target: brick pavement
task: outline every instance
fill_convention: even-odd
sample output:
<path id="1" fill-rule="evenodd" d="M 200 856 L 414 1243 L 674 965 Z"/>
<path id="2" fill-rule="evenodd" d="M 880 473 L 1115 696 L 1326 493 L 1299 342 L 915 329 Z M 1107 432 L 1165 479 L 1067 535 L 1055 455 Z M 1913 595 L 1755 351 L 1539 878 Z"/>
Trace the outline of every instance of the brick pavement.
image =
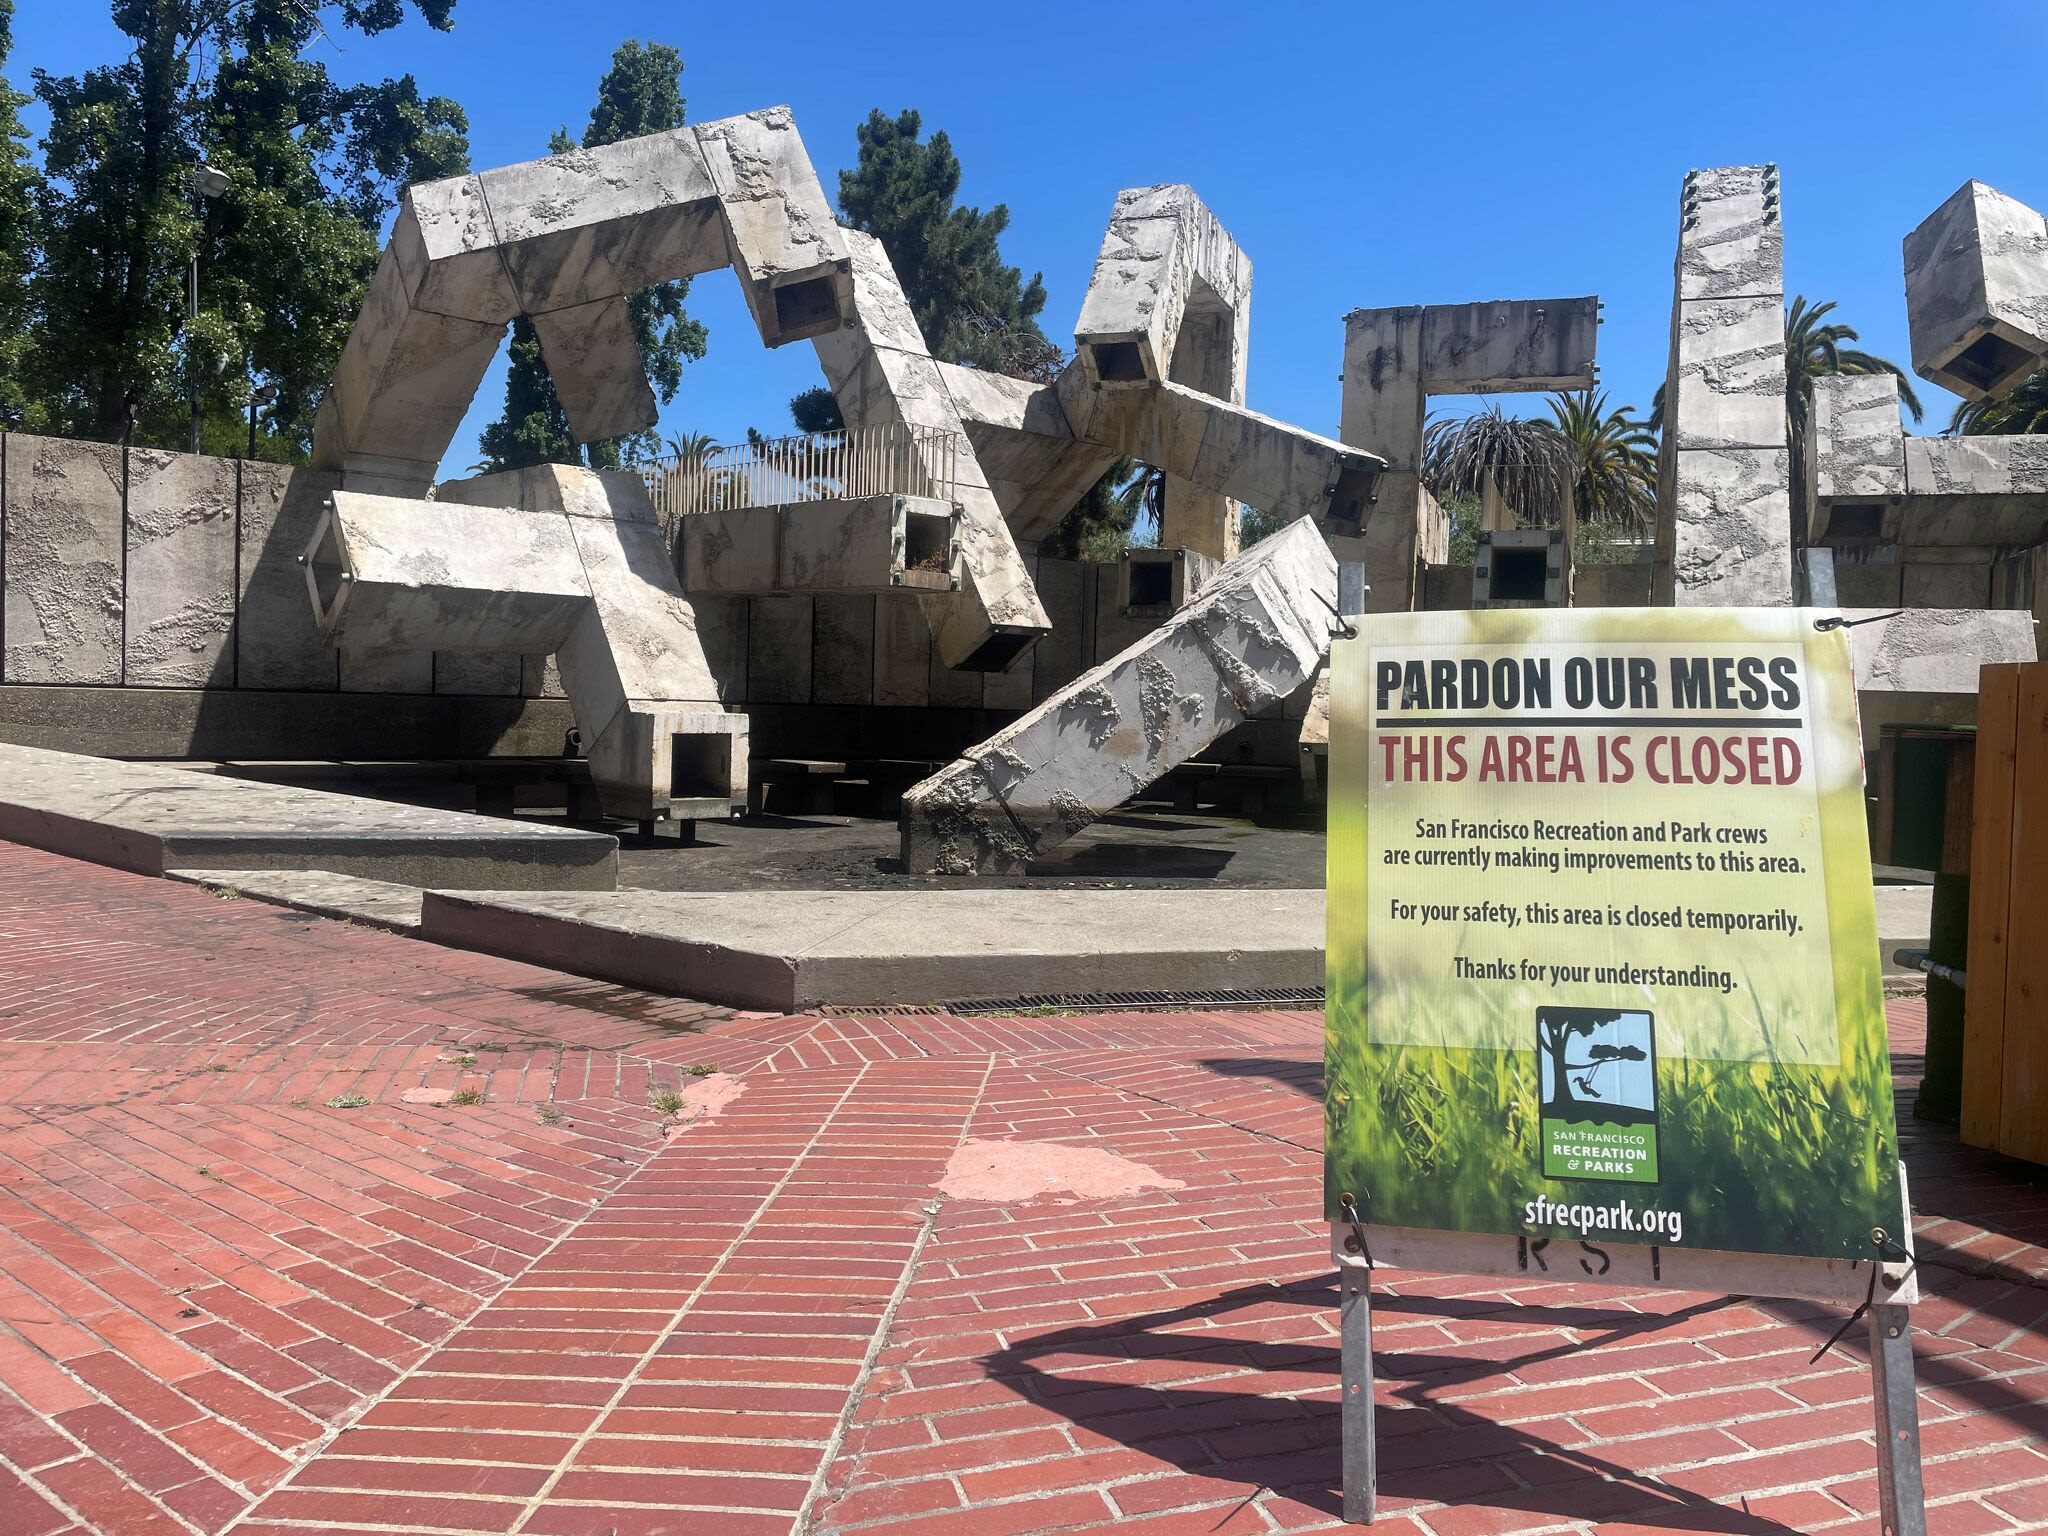
<path id="1" fill-rule="evenodd" d="M 16 1534 L 385 1531 L 724 1536 L 792 1532 L 983 1536 L 1116 1529 L 1144 1536 L 1287 1531 L 1335 1526 L 1335 1301 L 1319 1223 L 1319 1020 L 1291 1012 L 986 1019 L 739 1017 L 0 845 L 0 1531 Z M 1856 1346 L 1809 1364 L 1834 1317 L 1784 1302 L 1401 1274 L 1377 1298 L 1385 1531 L 1413 1533 L 1874 1530 L 1867 1372 Z M 1932 1529 L 1943 1533 L 2048 1529 L 2048 1198 L 2035 1175 L 1907 1123 L 1927 1303 L 1917 1313 Z M 934 1185 L 963 1139 L 1085 1142 L 1179 1182 L 1126 1199 L 992 1205 L 940 1197 Z M 719 1106 L 678 1129 L 649 1101 L 716 1065 Z M 1892 1008 L 1898 1071 L 1909 1081 L 1924 1021 L 1906 1001 Z M 423 1088 L 473 1090 L 481 1103 L 408 1103 Z"/>

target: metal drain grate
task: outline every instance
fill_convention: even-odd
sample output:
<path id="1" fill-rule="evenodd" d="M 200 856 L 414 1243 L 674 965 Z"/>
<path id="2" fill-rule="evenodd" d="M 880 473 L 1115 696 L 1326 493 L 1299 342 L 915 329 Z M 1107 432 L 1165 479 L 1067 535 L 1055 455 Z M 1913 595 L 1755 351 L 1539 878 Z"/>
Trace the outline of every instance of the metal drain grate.
<path id="1" fill-rule="evenodd" d="M 1044 994 L 917 1005 L 867 1005 L 817 1010 L 849 1014 L 949 1014 L 957 1016 L 1033 1013 L 1087 1013 L 1129 1011 L 1202 1011 L 1228 1009 L 1322 1009 L 1326 997 L 1322 988 L 1280 987 L 1189 992 L 1139 991 L 1090 994 Z"/>

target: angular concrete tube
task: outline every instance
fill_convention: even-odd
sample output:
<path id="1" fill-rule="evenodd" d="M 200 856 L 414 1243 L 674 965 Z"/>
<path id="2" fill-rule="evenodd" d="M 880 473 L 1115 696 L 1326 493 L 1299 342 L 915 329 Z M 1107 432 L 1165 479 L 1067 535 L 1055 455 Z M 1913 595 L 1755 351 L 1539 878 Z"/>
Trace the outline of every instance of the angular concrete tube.
<path id="1" fill-rule="evenodd" d="M 683 548 L 683 584 L 687 593 L 732 596 L 796 594 L 826 595 L 957 590 L 960 516 L 954 504 L 928 497 L 880 494 L 773 506 L 754 506 L 694 513 L 678 519 Z"/>
<path id="2" fill-rule="evenodd" d="M 723 816 L 747 798 L 748 719 L 724 711 L 644 484 L 637 475 L 551 465 L 442 485 L 434 502 L 335 492 L 304 557 L 310 598 L 328 640 L 362 650 L 414 649 L 466 653 L 554 654 L 589 757 L 592 779 L 606 814 L 626 820 Z"/>
<path id="3" fill-rule="evenodd" d="M 1251 262 L 1190 186 L 1160 185 L 1123 190 L 1117 196 L 1077 322 L 1074 375 L 1113 390 L 1168 383 L 1240 408 L 1246 393 Z M 1160 542 L 1226 561 L 1238 551 L 1238 509 L 1229 497 L 1163 463 L 1146 458 L 1167 472 Z"/>
<path id="4" fill-rule="evenodd" d="M 650 285 L 732 265 L 766 345 L 777 346 L 839 329 L 851 315 L 850 257 L 785 106 L 411 188 L 402 199 L 392 235 L 317 417 L 314 464 L 345 471 L 349 490 L 423 495 L 513 317 L 530 316 L 579 438 L 588 441 L 650 426 L 654 407 L 626 321 L 625 299 Z"/>
<path id="5" fill-rule="evenodd" d="M 1916 373 L 1971 400 L 2000 399 L 2048 359 L 2048 218 L 1981 182 L 1970 180 L 1905 238 L 1903 253 L 1912 360 Z"/>
<path id="6" fill-rule="evenodd" d="M 901 823 L 904 866 L 912 873 L 966 874 L 1014 872 L 1206 748 L 1224 732 L 1308 684 L 1327 653 L 1337 594 L 1337 564 L 1318 530 L 1303 520 L 1274 535 L 1224 565 L 1172 620 L 1049 698 L 1045 703 L 904 794 Z"/>
<path id="7" fill-rule="evenodd" d="M 859 231 L 840 231 L 852 252 L 855 324 L 814 338 L 814 344 L 847 427 L 856 429 L 902 423 L 966 437 L 964 422 L 920 331 L 880 241 Z M 958 589 L 920 597 L 939 657 L 947 667 L 968 671 L 1004 671 L 1051 628 L 1048 618 L 998 502 L 972 452 L 962 452 L 953 464 L 956 500 L 960 508 Z M 912 452 L 936 456 L 940 439 L 918 433 Z M 938 479 L 936 462 L 927 471 Z"/>
<path id="8" fill-rule="evenodd" d="M 1053 386 L 942 364 L 940 371 L 1018 538 L 1028 543 L 1049 535 L 1077 498 L 1120 454 L 1140 459 L 1197 488 L 1251 505 L 1282 521 L 1307 518 L 1332 531 L 1354 531 L 1365 515 L 1386 462 L 1379 455 L 1329 439 L 1175 383 L 1132 389 L 1100 388 L 1073 364 Z"/>

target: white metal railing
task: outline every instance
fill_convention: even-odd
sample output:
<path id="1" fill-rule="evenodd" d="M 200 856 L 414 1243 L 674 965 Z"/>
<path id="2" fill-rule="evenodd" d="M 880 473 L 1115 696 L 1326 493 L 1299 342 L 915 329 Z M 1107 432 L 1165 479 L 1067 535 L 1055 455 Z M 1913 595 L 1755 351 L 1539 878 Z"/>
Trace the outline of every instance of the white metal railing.
<path id="1" fill-rule="evenodd" d="M 896 423 L 723 447 L 654 461 L 641 467 L 663 525 L 672 530 L 679 519 L 707 512 L 884 494 L 904 494 L 953 501 L 963 443 L 962 435 L 939 428 Z"/>

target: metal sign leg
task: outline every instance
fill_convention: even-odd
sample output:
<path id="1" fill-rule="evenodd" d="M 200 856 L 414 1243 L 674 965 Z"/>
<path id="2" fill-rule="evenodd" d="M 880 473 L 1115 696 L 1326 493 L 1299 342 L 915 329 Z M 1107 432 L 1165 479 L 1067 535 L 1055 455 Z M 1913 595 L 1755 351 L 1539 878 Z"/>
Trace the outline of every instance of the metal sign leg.
<path id="1" fill-rule="evenodd" d="M 1907 1305 L 1878 1303 L 1869 1309 L 1869 1337 L 1873 1379 L 1881 1528 L 1883 1536 L 1925 1536 L 1926 1528 L 1920 1437 Z M 1345 1367 L 1350 1369 L 1348 1292 L 1345 1332 Z M 1347 1459 L 1347 1516 L 1350 1508 Z M 1350 1449 L 1347 1419 L 1346 1456 Z"/>
<path id="2" fill-rule="evenodd" d="M 1376 1447 L 1374 1429 L 1374 1383 L 1371 1337 L 1371 1306 L 1368 1285 L 1369 1271 L 1348 1265 L 1340 1268 L 1341 1417 L 1343 1517 L 1349 1523 L 1371 1524 L 1376 1514 Z M 1917 1431 L 1914 1487 L 1917 1491 Z"/>

